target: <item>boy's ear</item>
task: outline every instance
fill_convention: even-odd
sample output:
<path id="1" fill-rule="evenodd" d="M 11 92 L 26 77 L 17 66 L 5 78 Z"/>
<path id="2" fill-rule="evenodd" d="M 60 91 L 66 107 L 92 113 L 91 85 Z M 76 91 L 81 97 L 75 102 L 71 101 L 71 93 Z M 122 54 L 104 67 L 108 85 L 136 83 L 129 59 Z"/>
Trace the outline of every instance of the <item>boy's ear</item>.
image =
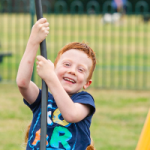
<path id="1" fill-rule="evenodd" d="M 92 82 L 91 78 L 88 82 L 87 80 L 87 82 L 83 87 L 83 89 L 85 89 L 89 87 Z"/>

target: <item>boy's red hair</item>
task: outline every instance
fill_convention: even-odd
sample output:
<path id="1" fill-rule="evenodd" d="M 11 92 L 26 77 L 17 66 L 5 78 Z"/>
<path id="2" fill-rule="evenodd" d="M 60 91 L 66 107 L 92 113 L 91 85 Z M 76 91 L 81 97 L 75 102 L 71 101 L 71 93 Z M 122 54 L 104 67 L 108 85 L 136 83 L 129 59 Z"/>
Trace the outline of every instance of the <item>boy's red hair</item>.
<path id="1" fill-rule="evenodd" d="M 77 42 L 74 42 L 70 43 L 64 46 L 59 52 L 55 60 L 54 65 L 56 68 L 57 62 L 58 62 L 60 58 L 63 53 L 69 50 L 74 49 L 81 51 L 82 51 L 88 55 L 88 56 L 92 61 L 92 67 L 91 67 L 89 75 L 87 80 L 90 80 L 92 77 L 92 75 L 96 65 L 96 57 L 94 51 L 86 44 L 82 42 L 82 43 Z"/>

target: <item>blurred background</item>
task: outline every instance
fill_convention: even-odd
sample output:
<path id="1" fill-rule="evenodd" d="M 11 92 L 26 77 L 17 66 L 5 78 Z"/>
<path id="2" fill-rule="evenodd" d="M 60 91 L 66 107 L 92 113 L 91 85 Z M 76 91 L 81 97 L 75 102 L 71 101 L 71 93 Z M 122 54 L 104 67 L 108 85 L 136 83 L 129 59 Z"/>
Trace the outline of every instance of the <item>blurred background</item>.
<path id="1" fill-rule="evenodd" d="M 91 133 L 96 145 L 97 150 L 134 150 L 137 144 L 138 140 L 150 103 L 150 96 L 149 92 L 150 88 L 150 53 L 149 49 L 150 45 L 150 0 L 42 0 L 43 10 L 43 16 L 48 19 L 50 26 L 50 33 L 46 39 L 48 58 L 54 61 L 59 50 L 65 45 L 70 42 L 76 41 L 80 42 L 85 41 L 96 52 L 97 64 L 93 77 L 93 82 L 89 91 L 94 95 L 97 107 L 97 111 L 91 129 Z M 15 84 L 16 75 L 20 61 L 26 47 L 32 26 L 37 21 L 36 17 L 34 0 L 0 0 L 0 98 L 1 102 L 0 111 L 0 138 L 3 137 L 0 143 L 0 149 L 11 149 L 13 150 L 22 149 L 23 137 L 22 133 L 30 121 L 32 116 L 29 110 L 23 105 L 22 98 Z M 35 68 L 31 79 L 40 87 L 41 85 L 41 80 L 36 73 L 36 68 Z M 16 136 L 16 128 L 18 132 Z M 7 121 L 8 126 L 5 125 Z M 12 128 L 9 127 L 11 123 Z M 24 116 L 21 114 L 27 114 Z M 6 140 L 9 138 L 9 142 Z"/>
<path id="2" fill-rule="evenodd" d="M 47 44 L 48 58 L 54 61 L 55 58 L 58 52 L 63 46 L 72 41 L 87 42 L 92 47 L 96 54 L 98 62 L 96 68 L 93 79 L 93 87 L 97 88 L 114 89 L 127 89 L 150 90 L 150 77 L 149 79 L 150 71 L 150 51 L 148 50 L 150 45 L 150 17 L 149 12 L 150 2 L 146 1 L 132 0 L 115 0 L 109 1 L 103 0 L 99 1 L 75 0 L 42 0 L 44 16 L 47 18 L 50 24 L 50 33 L 46 40 Z M 25 49 L 30 33 L 32 25 L 36 22 L 34 0 L 1 0 L 0 3 L 0 52 L 6 56 L 0 58 L 0 70 L 1 82 L 6 81 L 15 82 L 15 79 L 19 63 Z M 35 73 L 33 76 L 33 80 L 40 84 L 40 80 Z"/>

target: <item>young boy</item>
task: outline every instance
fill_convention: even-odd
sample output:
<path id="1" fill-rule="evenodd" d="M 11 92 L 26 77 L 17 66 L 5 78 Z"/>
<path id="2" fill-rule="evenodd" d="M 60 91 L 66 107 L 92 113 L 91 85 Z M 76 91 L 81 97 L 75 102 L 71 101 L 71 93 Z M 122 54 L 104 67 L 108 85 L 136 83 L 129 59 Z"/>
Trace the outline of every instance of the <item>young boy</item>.
<path id="1" fill-rule="evenodd" d="M 92 117 L 95 111 L 95 106 L 94 101 L 92 96 L 86 92 L 83 91 L 79 92 L 82 88 L 86 89 L 92 82 L 91 78 L 96 64 L 96 60 L 95 55 L 92 49 L 83 43 L 74 42 L 67 45 L 59 52 L 54 64 L 50 61 L 41 56 L 37 56 L 37 72 L 40 77 L 45 81 L 50 91 L 48 94 L 47 119 L 47 142 L 46 144 L 47 150 L 52 150 L 56 149 L 63 150 L 85 150 L 89 146 L 91 142 L 90 135 L 90 126 Z M 27 46 L 19 66 L 18 72 L 16 80 L 19 89 L 24 99 L 24 103 L 32 110 L 33 114 L 33 118 L 30 129 L 28 137 L 27 150 L 39 150 L 40 144 L 40 134 L 41 94 L 41 90 L 31 80 L 34 62 L 38 48 L 40 43 L 45 39 L 49 32 L 49 25 L 45 17 L 36 22 L 32 29 L 31 34 L 28 41 Z"/>

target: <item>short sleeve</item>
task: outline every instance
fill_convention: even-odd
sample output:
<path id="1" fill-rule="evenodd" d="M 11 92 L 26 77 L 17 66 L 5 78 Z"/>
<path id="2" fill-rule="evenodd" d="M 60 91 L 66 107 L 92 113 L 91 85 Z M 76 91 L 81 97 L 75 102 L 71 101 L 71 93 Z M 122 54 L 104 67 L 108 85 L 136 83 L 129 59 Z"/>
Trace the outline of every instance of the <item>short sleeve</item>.
<path id="1" fill-rule="evenodd" d="M 95 108 L 95 103 L 93 97 L 88 93 L 84 91 L 81 92 L 76 94 L 71 97 L 74 102 L 77 103 L 85 104 L 86 105 L 90 105 L 91 109 L 91 114 L 93 115 L 94 114 L 96 109 Z"/>
<path id="2" fill-rule="evenodd" d="M 33 113 L 37 108 L 39 108 L 40 103 L 41 105 L 41 89 L 39 89 L 39 93 L 37 98 L 33 104 L 29 104 L 25 99 L 23 99 L 24 103 L 32 110 Z"/>

